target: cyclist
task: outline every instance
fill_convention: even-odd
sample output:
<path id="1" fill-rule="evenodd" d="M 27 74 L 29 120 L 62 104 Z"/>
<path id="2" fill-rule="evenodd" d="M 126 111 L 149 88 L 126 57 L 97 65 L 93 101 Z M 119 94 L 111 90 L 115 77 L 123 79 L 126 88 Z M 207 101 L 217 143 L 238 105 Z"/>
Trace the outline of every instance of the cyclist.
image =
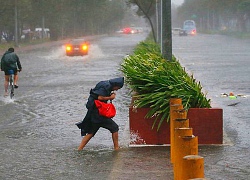
<path id="1" fill-rule="evenodd" d="M 1 71 L 4 71 L 5 75 L 5 82 L 4 84 L 5 92 L 4 96 L 8 96 L 8 92 L 9 76 L 9 70 L 13 70 L 14 72 L 14 87 L 17 88 L 18 88 L 17 82 L 18 80 L 18 76 L 17 71 L 21 72 L 22 68 L 19 58 L 14 51 L 14 48 L 12 47 L 5 52 L 1 59 Z"/>

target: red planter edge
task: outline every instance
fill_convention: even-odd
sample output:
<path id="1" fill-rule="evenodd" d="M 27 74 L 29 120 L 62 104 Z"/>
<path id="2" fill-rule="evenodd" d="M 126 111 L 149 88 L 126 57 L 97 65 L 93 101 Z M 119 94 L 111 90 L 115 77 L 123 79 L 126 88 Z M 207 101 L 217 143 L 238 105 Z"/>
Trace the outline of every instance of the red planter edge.
<path id="1" fill-rule="evenodd" d="M 152 127 L 155 118 L 145 118 L 145 116 L 151 108 L 137 108 L 129 107 L 129 116 L 130 138 L 130 145 L 161 145 L 170 143 L 170 124 L 164 121 L 158 131 L 156 131 L 158 124 L 156 124 L 153 130 Z M 220 108 L 190 108 L 187 113 L 187 117 L 189 120 L 189 125 L 193 130 L 193 135 L 198 136 L 198 140 L 199 144 L 223 144 L 223 110 Z"/>

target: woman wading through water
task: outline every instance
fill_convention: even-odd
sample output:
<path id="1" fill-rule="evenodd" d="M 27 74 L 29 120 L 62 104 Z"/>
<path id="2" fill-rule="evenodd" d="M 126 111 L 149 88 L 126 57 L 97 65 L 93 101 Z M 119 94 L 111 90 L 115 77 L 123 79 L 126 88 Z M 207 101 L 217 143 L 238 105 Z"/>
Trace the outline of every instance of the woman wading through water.
<path id="1" fill-rule="evenodd" d="M 118 77 L 120 78 L 116 78 L 104 81 L 100 81 L 100 82 L 96 84 L 95 88 L 94 88 L 90 90 L 90 94 L 87 102 L 86 107 L 88 109 L 87 113 L 84 118 L 83 121 L 76 124 L 81 131 L 81 135 L 84 136 L 78 148 L 78 150 L 82 150 L 89 141 L 96 133 L 99 129 L 101 127 L 109 130 L 112 134 L 112 138 L 115 150 L 119 150 L 118 135 L 119 128 L 118 126 L 111 118 L 107 118 L 103 116 L 99 115 L 98 109 L 96 107 L 94 100 L 99 100 L 104 102 L 111 101 L 116 98 L 116 93 L 114 92 L 123 87 L 124 83 L 124 77 Z"/>

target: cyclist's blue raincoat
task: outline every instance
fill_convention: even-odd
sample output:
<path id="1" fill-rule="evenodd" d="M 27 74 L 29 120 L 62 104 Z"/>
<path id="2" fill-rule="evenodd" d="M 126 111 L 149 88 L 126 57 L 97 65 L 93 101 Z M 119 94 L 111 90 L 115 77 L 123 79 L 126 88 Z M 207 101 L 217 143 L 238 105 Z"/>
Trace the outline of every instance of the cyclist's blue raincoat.
<path id="1" fill-rule="evenodd" d="M 90 95 L 87 102 L 86 107 L 88 109 L 87 113 L 82 122 L 77 123 L 78 128 L 81 129 L 81 134 L 82 136 L 86 135 L 89 131 L 91 127 L 91 123 L 98 123 L 102 122 L 105 118 L 105 117 L 99 115 L 98 110 L 95 105 L 94 102 L 94 100 L 98 99 L 98 96 L 110 96 L 110 95 L 113 90 L 113 88 L 118 86 L 118 87 L 122 88 L 124 84 L 124 77 L 118 77 L 120 78 L 116 78 L 105 81 L 100 81 L 95 87 L 95 88 L 90 90 Z"/>

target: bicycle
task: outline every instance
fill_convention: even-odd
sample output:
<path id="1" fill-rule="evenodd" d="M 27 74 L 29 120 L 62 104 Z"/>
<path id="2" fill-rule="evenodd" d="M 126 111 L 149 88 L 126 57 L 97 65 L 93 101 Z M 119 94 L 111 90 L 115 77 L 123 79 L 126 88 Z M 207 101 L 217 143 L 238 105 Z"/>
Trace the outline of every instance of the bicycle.
<path id="1" fill-rule="evenodd" d="M 8 70 L 9 74 L 10 74 L 9 77 L 9 87 L 8 87 L 10 94 L 10 96 L 11 100 L 14 96 L 14 71 L 12 70 Z"/>

